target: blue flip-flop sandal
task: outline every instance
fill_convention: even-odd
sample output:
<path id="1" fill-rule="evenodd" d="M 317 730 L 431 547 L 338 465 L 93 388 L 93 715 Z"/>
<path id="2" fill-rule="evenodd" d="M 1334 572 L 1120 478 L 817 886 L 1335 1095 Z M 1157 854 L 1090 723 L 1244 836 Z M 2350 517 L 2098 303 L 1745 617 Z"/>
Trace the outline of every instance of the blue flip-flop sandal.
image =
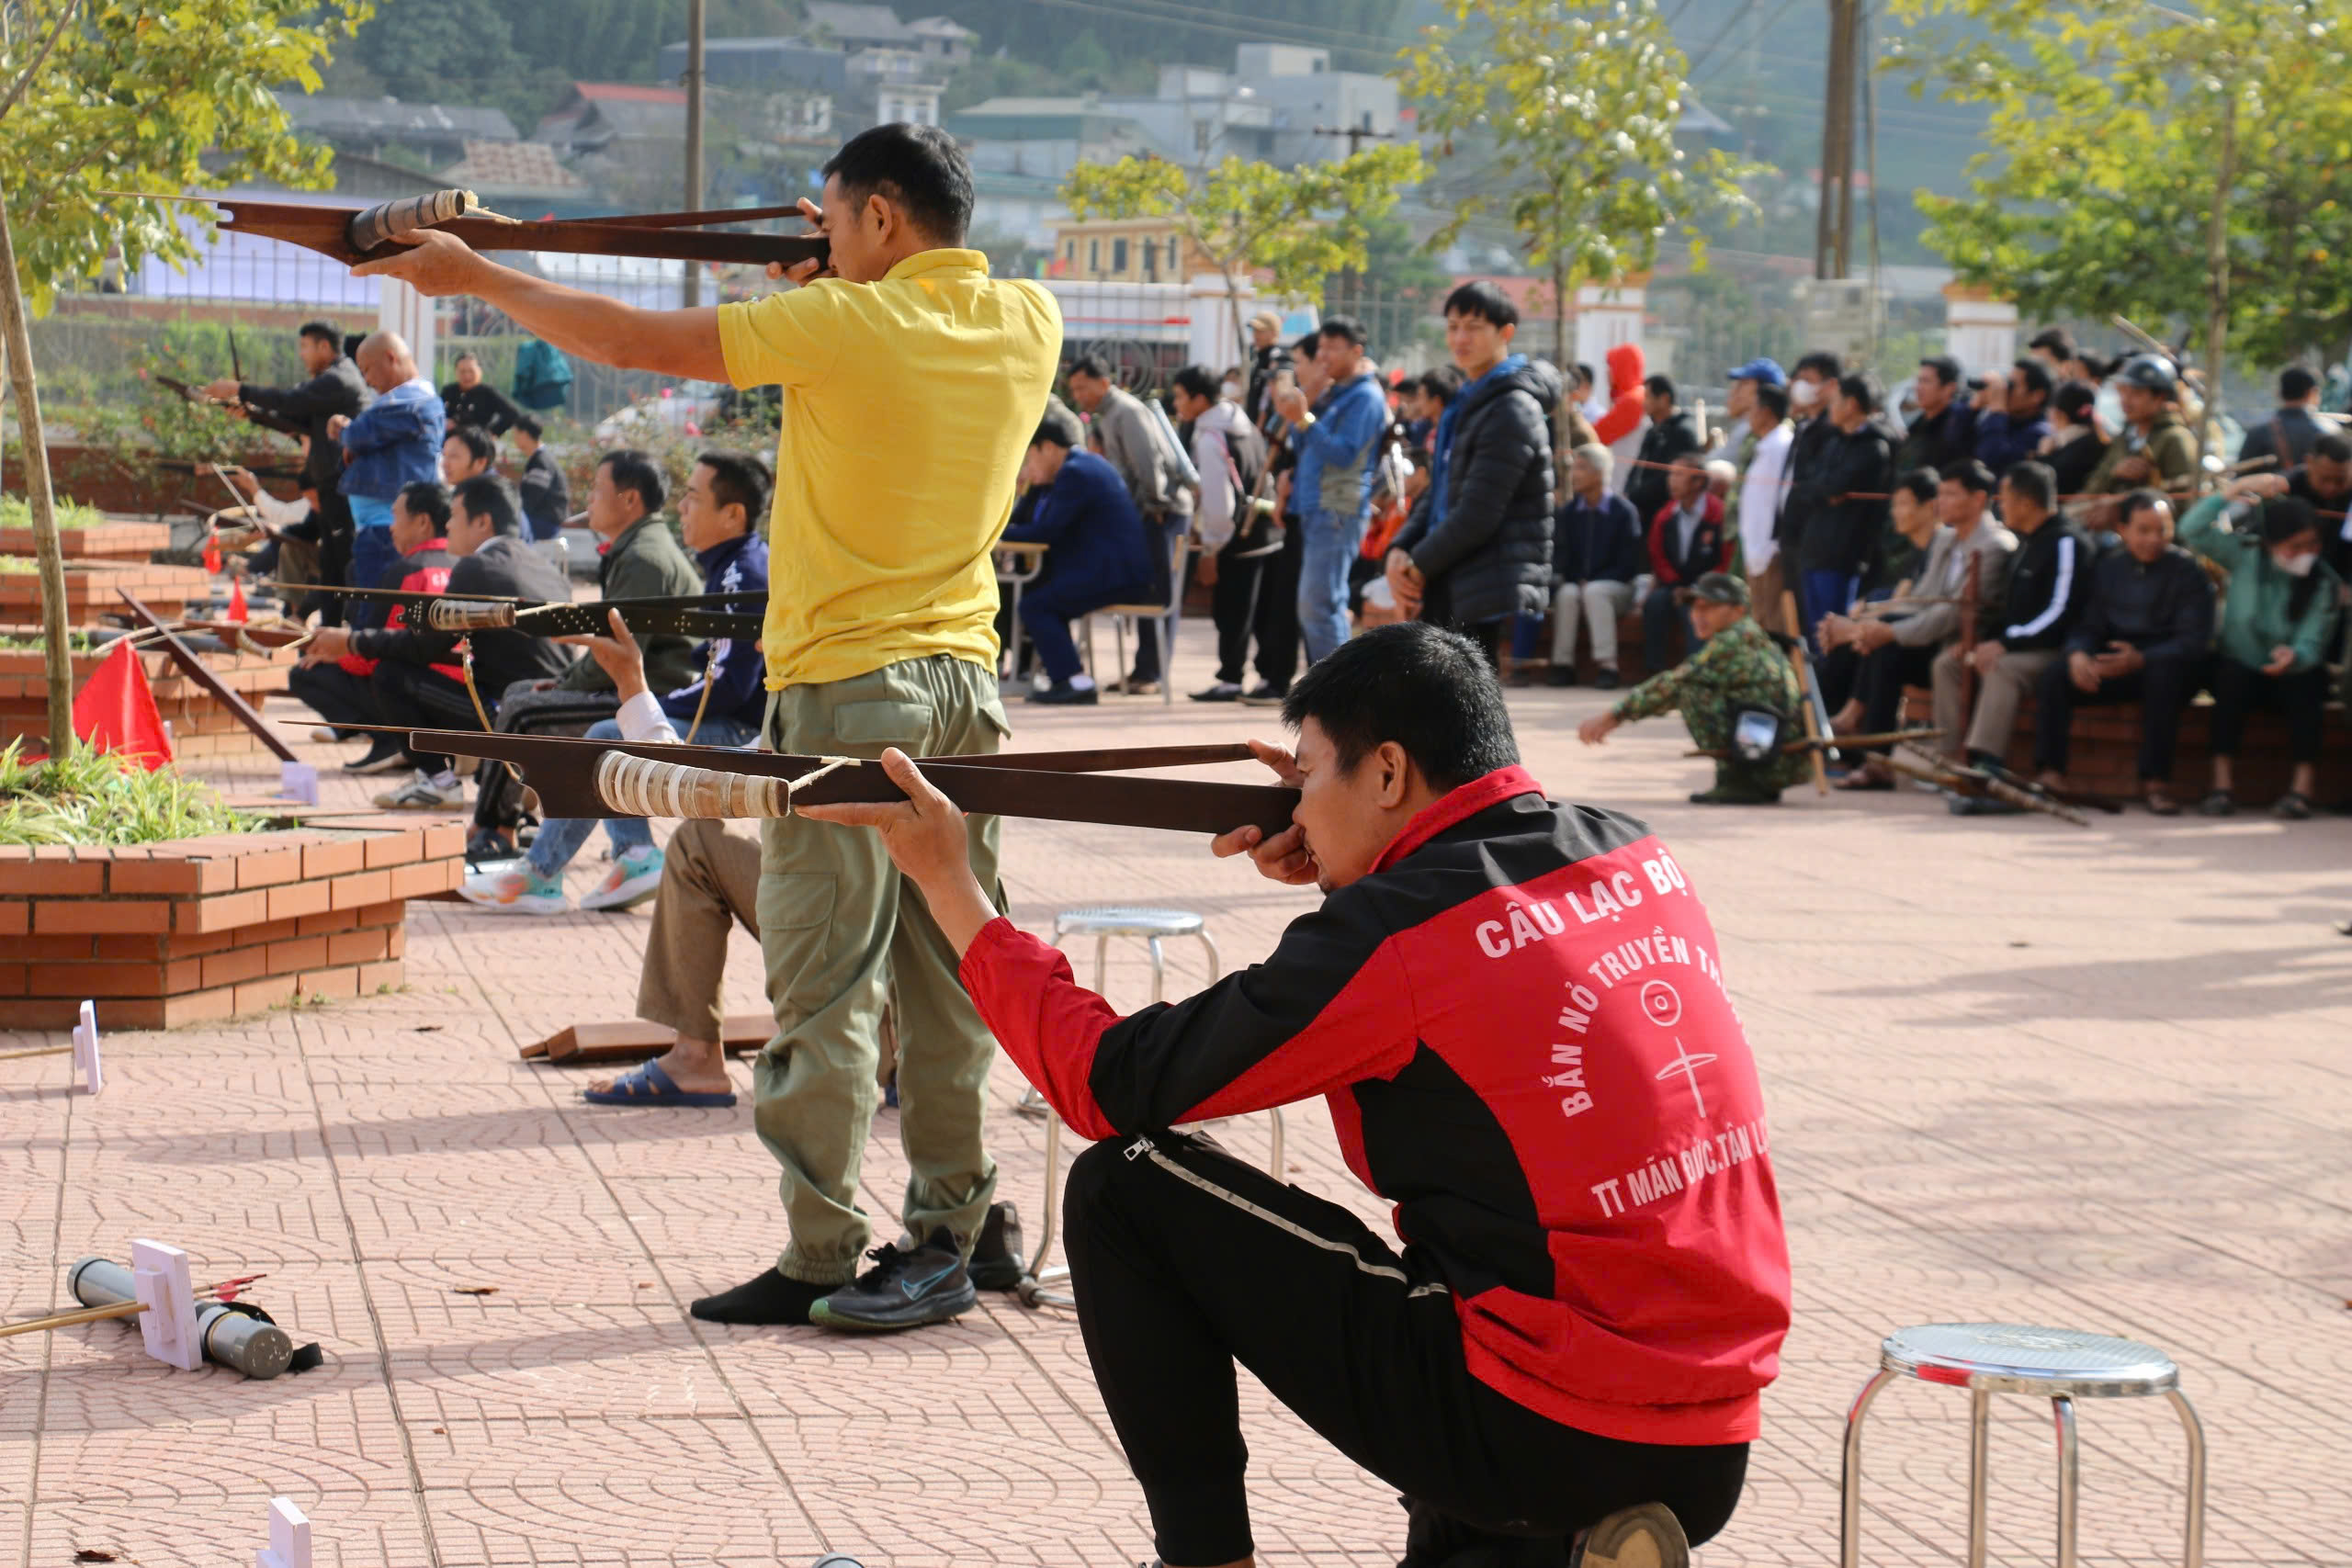
<path id="1" fill-rule="evenodd" d="M 586 1102 L 603 1105 L 651 1105 L 728 1108 L 738 1104 L 738 1096 L 733 1092 L 682 1091 L 657 1061 L 648 1061 L 617 1078 L 610 1089 L 582 1091 Z"/>

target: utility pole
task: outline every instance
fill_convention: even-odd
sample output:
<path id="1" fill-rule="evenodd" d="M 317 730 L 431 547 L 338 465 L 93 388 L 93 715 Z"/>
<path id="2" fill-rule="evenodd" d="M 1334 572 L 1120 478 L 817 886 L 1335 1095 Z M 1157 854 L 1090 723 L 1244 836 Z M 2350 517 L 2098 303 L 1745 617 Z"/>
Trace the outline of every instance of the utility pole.
<path id="1" fill-rule="evenodd" d="M 1816 235 L 1815 277 L 1819 280 L 1850 276 L 1853 204 L 1854 141 L 1860 0 L 1828 0 L 1830 35 L 1824 103 L 1824 123 Z"/>
<path id="2" fill-rule="evenodd" d="M 687 61 L 684 77 L 686 106 L 684 209 L 688 212 L 702 210 L 704 200 L 705 57 L 706 0 L 687 0 Z M 685 309 L 696 309 L 701 303 L 701 263 L 685 261 L 682 303 Z"/>
<path id="3" fill-rule="evenodd" d="M 1318 125 L 1313 128 L 1312 133 L 1317 136 L 1342 137 L 1348 139 L 1350 157 L 1359 152 L 1363 141 L 1394 140 L 1397 133 L 1394 131 L 1375 131 L 1367 127 L 1340 128 L 1329 128 Z"/>

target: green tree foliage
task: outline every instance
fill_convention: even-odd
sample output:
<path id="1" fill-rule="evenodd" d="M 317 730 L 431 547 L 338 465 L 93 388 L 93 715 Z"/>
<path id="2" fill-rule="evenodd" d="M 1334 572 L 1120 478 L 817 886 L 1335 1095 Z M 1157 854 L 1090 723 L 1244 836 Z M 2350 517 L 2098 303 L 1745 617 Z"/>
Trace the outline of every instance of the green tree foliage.
<path id="1" fill-rule="evenodd" d="M 330 47 L 369 12 L 362 0 L 85 0 L 18 101 L 0 120 L 0 163 L 22 283 L 35 310 L 44 310 L 59 286 L 96 275 L 109 248 L 119 242 L 130 268 L 151 255 L 176 259 L 194 254 L 180 221 L 185 209 L 114 200 L 100 193 L 124 190 L 170 192 L 260 180 L 309 187 L 326 185 L 327 154 L 296 143 L 270 88 L 286 84 L 314 90 Z M 0 79 L 14 81 L 46 39 L 61 1 L 8 3 L 7 41 L 0 46 Z"/>
<path id="2" fill-rule="evenodd" d="M 1113 164 L 1080 164 L 1063 186 L 1063 199 L 1078 219 L 1167 216 L 1219 269 L 1230 291 L 1245 274 L 1263 273 L 1275 293 L 1318 299 L 1325 278 L 1334 273 L 1363 269 L 1368 263 L 1372 223 L 1392 211 L 1403 189 L 1420 181 L 1427 170 L 1418 146 L 1405 143 L 1375 146 L 1341 159 L 1287 169 L 1235 157 L 1198 172 L 1161 159 L 1128 157 Z"/>
<path id="3" fill-rule="evenodd" d="M 1929 222 L 1928 239 L 1965 281 L 2002 291 L 2030 317 L 2125 315 L 2158 333 L 2175 322 L 2202 326 L 2209 363 L 2219 364 L 2217 327 L 2260 364 L 2283 363 L 2319 344 L 2339 350 L 2352 325 L 2352 0 L 2210 0 L 2196 17 L 2140 0 L 1896 0 L 1896 15 L 1910 25 L 1891 68 L 1910 76 L 1912 94 L 1990 108 L 1985 150 L 1968 160 L 1969 196 L 1917 197 Z"/>
<path id="4" fill-rule="evenodd" d="M 1444 0 L 1445 21 L 1429 27 L 1402 55 L 1398 74 L 1404 94 L 1419 106 L 1419 129 L 1442 140 L 1445 152 L 1477 162 L 1440 243 L 1482 215 L 1498 209 L 1508 217 L 1530 267 L 1550 278 L 1554 317 L 1552 354 L 1562 364 L 1570 359 L 1566 318 L 1580 287 L 1615 281 L 1651 268 L 1662 237 L 1674 231 L 1689 242 L 1694 267 L 1704 265 L 1704 220 L 1750 209 L 1737 182 L 1751 171 L 1717 150 L 1687 153 L 1675 141 L 1686 95 L 1685 62 L 1653 0 L 1598 0 L 1580 6 L 1552 0 Z"/>

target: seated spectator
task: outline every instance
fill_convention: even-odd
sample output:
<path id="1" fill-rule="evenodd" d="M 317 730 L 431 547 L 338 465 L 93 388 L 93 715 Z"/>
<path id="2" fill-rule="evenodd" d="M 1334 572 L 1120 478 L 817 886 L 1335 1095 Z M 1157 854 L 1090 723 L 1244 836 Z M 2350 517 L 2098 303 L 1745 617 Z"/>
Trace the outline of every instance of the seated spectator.
<path id="1" fill-rule="evenodd" d="M 567 668 L 571 656 L 551 639 L 512 628 L 454 634 L 405 624 L 360 629 L 322 628 L 314 634 L 307 653 L 322 662 L 353 653 L 379 660 L 371 677 L 371 694 L 384 724 L 420 729 L 481 729 L 475 697 L 493 715 L 502 692 Z M 443 591 L 450 596 L 550 602 L 569 600 L 570 584 L 523 540 L 519 510 L 504 481 L 483 475 L 451 491 L 446 540 L 453 563 Z M 409 751 L 416 775 L 408 784 L 373 798 L 385 809 L 442 810 L 463 804 L 464 790 L 447 756 Z M 473 682 L 466 682 L 459 644 L 470 646 Z"/>
<path id="2" fill-rule="evenodd" d="M 1976 423 L 1973 456 L 1996 477 L 2016 464 L 2035 455 L 2052 430 L 2048 412 L 2055 384 L 2049 367 L 2038 357 L 2030 356 L 2018 359 L 2007 373 L 1998 407 L 1984 414 Z"/>
<path id="3" fill-rule="evenodd" d="M 1555 514 L 1551 568 L 1551 641 L 1548 680 L 1555 687 L 1576 683 L 1577 631 L 1587 624 L 1597 689 L 1609 690 L 1618 686 L 1618 621 L 1632 609 L 1637 581 L 1647 573 L 1648 558 L 1644 529 L 1629 501 L 1610 488 L 1613 462 L 1607 447 L 1593 443 L 1573 450 L 1570 466 L 1570 492 Z M 1515 658 L 1529 659 L 1534 653 L 1534 623 L 1529 622 L 1524 646 L 1514 645 Z"/>
<path id="4" fill-rule="evenodd" d="M 526 460 L 518 489 L 532 538 L 536 541 L 560 537 L 571 511 L 568 482 L 561 469 L 543 445 L 543 428 L 537 421 L 526 415 L 515 422 L 512 432 L 516 448 Z"/>
<path id="5" fill-rule="evenodd" d="M 2070 380 L 2059 384 L 2050 400 L 2050 430 L 2037 448 L 2036 457 L 2052 468 L 2062 498 L 2079 494 L 2106 453 L 2109 440 L 2097 413 L 2098 389 L 2086 381 Z"/>
<path id="6" fill-rule="evenodd" d="M 1583 722 L 1577 735 L 1586 745 L 1597 745 L 1623 723 L 1679 710 L 1696 747 L 1717 754 L 1714 786 L 1690 797 L 1694 805 L 1758 805 L 1777 803 L 1783 789 L 1804 778 L 1810 768 L 1801 750 L 1781 749 L 1797 732 L 1800 690 L 1792 666 L 1780 646 L 1750 615 L 1746 582 L 1719 571 L 1703 574 L 1692 588 L 1690 613 L 1702 636 L 1697 651 L 1681 665 L 1648 676 L 1605 712 Z M 1747 715 L 1769 715 L 1770 733 L 1758 742 L 1741 719 Z M 1743 739 L 1761 756 L 1744 755 Z"/>
<path id="7" fill-rule="evenodd" d="M 1702 464 L 1707 479 L 1707 493 L 1728 511 L 1740 477 L 1737 465 L 1729 458 L 1710 457 Z"/>
<path id="8" fill-rule="evenodd" d="M 496 439 L 479 426 L 460 424 L 448 428 L 442 446 L 439 462 L 443 485 L 452 488 L 473 477 L 494 472 L 498 451 Z"/>
<path id="9" fill-rule="evenodd" d="M 1935 660 L 1947 647 L 1956 647 L 1962 630 L 1962 610 L 1971 560 L 1977 562 L 1977 604 L 1998 604 L 2018 540 L 1987 513 L 1994 487 L 1993 476 L 1983 463 L 1963 458 L 1947 478 L 1916 472 L 1898 482 L 1896 505 L 1916 504 L 1921 480 L 1932 479 L 1937 525 L 1923 567 L 1905 592 L 1870 608 L 1877 613 L 1863 620 L 1834 615 L 1823 623 L 1824 643 L 1850 646 L 1860 654 L 1858 721 L 1864 733 L 1886 733 L 1897 728 L 1905 687 L 1931 684 Z M 1839 783 L 1841 790 L 1894 789 L 1894 776 L 1883 760 L 1891 746 L 1873 746 L 1863 766 Z"/>
<path id="10" fill-rule="evenodd" d="M 401 558 L 373 587 L 433 594 L 444 591 L 454 561 L 445 536 L 450 512 L 448 493 L 438 486 L 418 481 L 404 488 L 392 502 L 391 542 Z M 348 651 L 332 660 L 318 654 L 315 638 L 288 677 L 289 691 L 333 726 L 372 726 L 386 722 L 373 694 L 377 660 Z M 343 764 L 345 773 L 368 774 L 395 771 L 407 765 L 407 748 L 392 734 L 374 733 L 365 757 Z M 406 624 L 413 609 L 404 603 L 362 602 L 374 615 L 348 626 L 353 631 L 379 624 L 395 629 Z M 461 669 L 443 664 L 435 671 L 448 681 L 462 681 Z"/>
<path id="11" fill-rule="evenodd" d="M 1668 669 L 1675 661 L 1673 640 L 1678 626 L 1684 634 L 1685 653 L 1695 651 L 1700 640 L 1694 618 L 1686 612 L 1697 581 L 1705 574 L 1728 570 L 1734 540 L 1724 524 L 1722 503 L 1708 492 L 1708 479 L 1695 453 L 1685 453 L 1671 464 L 1668 472 L 1669 500 L 1649 523 L 1646 544 L 1653 583 L 1642 604 L 1645 670 L 1653 673 Z"/>
<path id="12" fill-rule="evenodd" d="M 680 534 L 702 571 L 702 592 L 743 594 L 729 609 L 751 614 L 763 607 L 768 581 L 767 550 L 754 520 L 764 519 L 771 483 L 765 464 L 739 453 L 711 452 L 699 456 L 678 505 Z M 757 639 L 722 638 L 704 644 L 695 678 L 658 696 L 659 708 L 691 745 L 745 748 L 758 739 L 765 702 L 763 662 Z M 551 818 L 544 822 L 522 866 L 469 876 L 458 891 L 468 902 L 500 912 L 554 914 L 569 909 L 562 872 L 594 831 L 599 818 Z M 662 882 L 663 855 L 643 818 L 602 818 L 612 845 L 612 868 L 601 883 L 580 900 L 582 910 L 624 910 L 653 897 Z M 584 731 L 589 739 L 617 739 L 625 734 L 616 714 Z M 608 658 L 596 660 L 610 679 Z"/>
<path id="13" fill-rule="evenodd" d="M 2296 365 L 2282 371 L 2278 378 L 2278 406 L 2269 418 L 2248 428 L 2237 457 L 2240 467 L 2262 457 L 2271 457 L 2280 472 L 2305 462 L 2314 442 L 2323 436 L 2337 434 L 2338 426 L 2319 417 L 2320 383 L 2310 369 Z"/>
<path id="14" fill-rule="evenodd" d="M 2056 480 L 2048 466 L 2030 460 L 2013 467 L 1998 483 L 2001 520 L 2018 542 L 1999 592 L 1985 592 L 1985 631 L 1969 658 L 1980 684 L 1974 706 L 1962 735 L 1962 670 L 1957 642 L 1939 654 L 1933 667 L 1934 720 L 1943 754 L 1985 769 L 2000 770 L 2024 696 L 2037 688 L 2045 670 L 2057 663 L 2087 595 L 2095 548 L 2081 526 L 2056 510 Z"/>
<path id="15" fill-rule="evenodd" d="M 2152 488 L 2168 495 L 2185 496 L 2195 480 L 2198 461 L 2197 440 L 2177 409 L 2180 391 L 2177 368 L 2170 358 L 2143 353 L 2128 360 L 2115 377 L 2125 424 L 2083 487 L 2086 494 L 2113 498 L 2094 508 L 2084 521 L 2094 531 L 2120 527 L 2120 497 L 2143 488 Z"/>
<path id="16" fill-rule="evenodd" d="M 1055 705 L 1092 705 L 1100 702 L 1096 683 L 1083 670 L 1068 622 L 1110 604 L 1140 603 L 1153 583 L 1150 558 L 1158 535 L 1148 536 L 1124 479 L 1104 457 L 1083 449 L 1084 435 L 1073 415 L 1050 409 L 1031 442 L 1020 478 L 1023 487 L 1046 487 L 1034 501 L 1027 519 L 1008 529 L 1003 537 L 1013 542 L 1042 542 L 1049 546 L 1039 576 L 1023 590 L 1019 615 L 1051 684 L 1028 694 L 1028 701 Z"/>
<path id="17" fill-rule="evenodd" d="M 2169 502 L 2154 491 L 2138 491 L 2122 501 L 2121 548 L 2106 551 L 2093 566 L 2090 591 L 2080 620 L 2066 640 L 2066 660 L 2043 671 L 2037 692 L 2036 762 L 2043 786 L 2064 789 L 2074 709 L 2079 705 L 2140 701 L 2144 713 L 2137 771 L 2148 808 L 2156 816 L 2177 816 L 2182 808 L 2168 792 L 2180 712 L 2195 689 L 2212 632 L 2215 594 L 2195 557 L 2173 542 L 2174 522 Z"/>
<path id="18" fill-rule="evenodd" d="M 2327 674 L 2325 664 L 2342 581 L 2322 558 L 2321 530 L 2310 503 L 2286 493 L 2286 479 L 2278 474 L 2248 475 L 2194 505 L 2181 522 L 2181 537 L 2187 547 L 2228 572 L 2217 652 L 2209 683 L 2214 698 L 2211 732 L 2211 784 L 2199 809 L 2208 816 L 2228 816 L 2235 809 L 2233 768 L 2248 713 L 2258 707 L 2281 713 L 2288 721 L 2292 773 L 2289 791 L 2275 803 L 2272 815 L 2290 820 L 2309 818 L 2321 743 Z"/>
<path id="19" fill-rule="evenodd" d="M 1873 616 L 1887 601 L 1906 590 L 1927 560 L 1928 549 L 1939 529 L 1936 505 L 1939 477 L 1932 470 L 1914 470 L 1896 480 L 1890 501 L 1893 538 L 1886 547 L 1887 570 L 1896 574 L 1882 592 L 1863 598 L 1849 607 L 1853 617 Z M 1860 731 L 1864 705 L 1860 694 L 1862 649 L 1849 637 L 1828 642 L 1826 635 L 1815 671 L 1824 702 L 1830 713 L 1833 734 Z M 1832 618 L 1848 619 L 1842 614 L 1824 620 L 1825 628 Z"/>
<path id="20" fill-rule="evenodd" d="M 1896 474 L 1923 470 L 1941 472 L 1970 455 L 1975 439 L 1978 414 L 1962 392 L 1963 371 L 1960 360 L 1949 355 L 1938 355 L 1920 360 L 1912 389 L 1917 410 L 1895 451 L 1894 463 Z"/>
<path id="21" fill-rule="evenodd" d="M 1693 413 L 1680 405 L 1675 383 L 1664 375 L 1649 375 L 1644 382 L 1643 412 L 1647 421 L 1631 472 L 1623 480 L 1623 489 L 1641 517 L 1654 518 L 1669 502 L 1670 465 L 1685 455 L 1701 453 L 1702 444 Z"/>
<path id="22" fill-rule="evenodd" d="M 1512 349 L 1519 314 L 1506 294 L 1492 282 L 1476 281 L 1458 287 L 1444 303 L 1449 349 L 1465 381 L 1439 428 L 1430 486 L 1390 547 L 1386 575 L 1400 606 L 1419 601 L 1419 618 L 1464 633 L 1494 654 L 1510 622 L 1519 614 L 1541 614 L 1547 595 L 1554 503 L 1551 421 L 1561 389 L 1556 371 Z"/>

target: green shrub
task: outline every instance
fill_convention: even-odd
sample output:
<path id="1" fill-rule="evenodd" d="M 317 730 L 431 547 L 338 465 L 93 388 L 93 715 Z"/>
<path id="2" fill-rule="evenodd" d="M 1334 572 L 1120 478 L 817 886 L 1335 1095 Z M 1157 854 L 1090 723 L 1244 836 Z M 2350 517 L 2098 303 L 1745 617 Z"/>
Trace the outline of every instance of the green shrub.
<path id="1" fill-rule="evenodd" d="M 153 843 L 217 833 L 252 831 L 261 824 L 230 811 L 212 786 L 187 777 L 170 765 L 152 772 L 134 761 L 95 750 L 78 741 L 66 757 L 54 761 L 28 759 L 23 739 L 0 750 L 0 844 L 122 846 Z"/>

